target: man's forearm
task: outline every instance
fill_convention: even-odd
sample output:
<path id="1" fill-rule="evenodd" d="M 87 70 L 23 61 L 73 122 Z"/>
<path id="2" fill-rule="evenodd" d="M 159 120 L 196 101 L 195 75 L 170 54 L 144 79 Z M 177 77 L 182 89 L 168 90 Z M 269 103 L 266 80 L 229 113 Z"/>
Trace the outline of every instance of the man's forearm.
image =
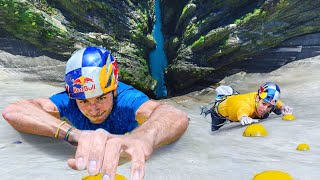
<path id="1" fill-rule="evenodd" d="M 173 107 L 169 105 L 161 105 L 156 108 L 147 121 L 132 132 L 131 134 L 139 138 L 142 138 L 149 142 L 153 147 L 154 149 L 163 145 L 172 143 L 181 137 L 186 130 L 188 126 L 188 118 L 186 113 Z"/>
<path id="2" fill-rule="evenodd" d="M 49 114 L 38 105 L 31 100 L 25 100 L 10 105 L 6 108 L 4 110 L 2 114 L 5 120 L 13 127 L 17 130 L 21 132 L 32 134 L 42 135 L 43 136 L 54 137 L 55 134 L 59 125 L 62 121 Z M 63 138 L 65 133 L 70 126 L 69 124 L 65 123 L 60 128 L 58 136 L 59 138 Z"/>

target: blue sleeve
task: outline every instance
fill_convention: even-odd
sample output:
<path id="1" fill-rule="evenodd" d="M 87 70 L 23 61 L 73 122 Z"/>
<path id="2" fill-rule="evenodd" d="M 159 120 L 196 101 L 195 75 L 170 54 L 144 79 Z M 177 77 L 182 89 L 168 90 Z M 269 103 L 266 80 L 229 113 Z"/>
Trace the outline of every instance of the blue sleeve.
<path id="1" fill-rule="evenodd" d="M 56 94 L 50 97 L 50 99 L 56 106 L 57 107 L 60 114 L 60 117 L 66 117 L 68 113 L 69 108 L 68 107 L 70 102 L 70 98 L 68 96 L 66 92 L 63 92 Z"/>
<path id="2" fill-rule="evenodd" d="M 281 109 L 274 108 L 276 109 L 273 111 L 273 112 L 278 115 L 279 115 L 283 114 L 281 113 Z"/>
<path id="3" fill-rule="evenodd" d="M 133 87 L 120 82 L 119 83 L 117 94 L 117 101 L 121 107 L 121 105 L 124 105 L 132 108 L 134 113 L 136 113 L 137 109 L 144 103 L 149 100 L 148 96 L 145 95 L 145 94 L 138 90 L 134 88 Z"/>
<path id="4" fill-rule="evenodd" d="M 128 106 L 126 107 L 131 107 L 132 110 L 134 114 L 135 114 L 139 107 L 144 103 L 150 99 L 144 94 L 139 91 L 140 92 L 129 92 L 128 95 L 122 96 L 121 98 L 124 103 L 123 105 Z M 136 91 L 138 91 L 137 89 Z"/>
<path id="5" fill-rule="evenodd" d="M 137 111 L 141 105 L 149 100 L 148 96 L 136 89 L 131 86 L 126 85 L 122 83 L 119 87 L 117 98 L 117 106 L 122 109 L 122 113 L 126 114 L 127 118 L 130 119 L 128 130 L 129 131 L 133 130 L 134 128 L 138 126 L 138 123 L 135 116 Z"/>

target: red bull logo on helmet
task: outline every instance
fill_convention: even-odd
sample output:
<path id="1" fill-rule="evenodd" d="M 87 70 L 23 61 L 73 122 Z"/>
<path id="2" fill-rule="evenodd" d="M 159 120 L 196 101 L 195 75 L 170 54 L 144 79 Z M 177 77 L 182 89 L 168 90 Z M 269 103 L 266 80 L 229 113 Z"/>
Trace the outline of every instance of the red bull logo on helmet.
<path id="1" fill-rule="evenodd" d="M 73 93 L 78 93 L 85 92 L 96 89 L 96 88 L 95 84 L 90 85 L 92 86 L 83 86 L 79 88 L 75 87 L 73 87 Z"/>
<path id="2" fill-rule="evenodd" d="M 77 84 L 82 86 L 90 82 L 92 83 L 95 81 L 93 79 L 88 77 L 82 76 L 80 76 L 80 77 L 73 80 L 73 85 L 76 85 Z"/>
<path id="3" fill-rule="evenodd" d="M 72 80 L 73 82 L 73 93 L 78 93 L 85 92 L 96 89 L 96 88 L 93 78 L 86 77 L 84 76 L 79 76 L 81 77 Z M 80 85 L 81 87 L 79 88 L 74 85 Z"/>

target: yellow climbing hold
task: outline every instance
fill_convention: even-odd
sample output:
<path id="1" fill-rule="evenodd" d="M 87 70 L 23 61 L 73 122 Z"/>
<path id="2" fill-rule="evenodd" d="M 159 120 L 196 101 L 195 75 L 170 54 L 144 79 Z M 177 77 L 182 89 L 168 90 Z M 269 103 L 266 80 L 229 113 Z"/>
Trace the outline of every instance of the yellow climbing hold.
<path id="1" fill-rule="evenodd" d="M 243 133 L 243 136 L 248 137 L 264 136 L 267 136 L 268 133 L 267 132 L 263 125 L 257 124 L 252 124 L 248 126 L 247 127 Z"/>
<path id="2" fill-rule="evenodd" d="M 310 146 L 307 144 L 299 144 L 297 148 L 296 149 L 296 150 L 303 151 L 310 150 Z"/>
<path id="3" fill-rule="evenodd" d="M 98 175 L 94 176 L 85 176 L 81 179 L 84 180 L 102 180 L 102 175 L 100 172 Z M 119 180 L 126 180 L 126 177 L 122 175 L 118 174 L 116 174 L 116 178 L 114 179 Z"/>
<path id="4" fill-rule="evenodd" d="M 255 175 L 253 179 L 251 180 L 293 180 L 293 178 L 287 173 L 279 171 L 273 170 L 269 170 L 271 171 L 265 171 L 261 173 Z"/>
<path id="5" fill-rule="evenodd" d="M 287 120 L 288 121 L 295 120 L 296 119 L 294 115 L 292 114 L 285 114 L 284 116 L 283 114 L 282 120 Z"/>

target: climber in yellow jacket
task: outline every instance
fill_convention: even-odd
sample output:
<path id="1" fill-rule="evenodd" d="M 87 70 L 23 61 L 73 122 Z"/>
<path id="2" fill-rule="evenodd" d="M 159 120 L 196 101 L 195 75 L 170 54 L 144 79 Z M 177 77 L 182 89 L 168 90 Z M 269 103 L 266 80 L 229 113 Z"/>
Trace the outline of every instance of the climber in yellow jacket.
<path id="1" fill-rule="evenodd" d="M 268 117 L 271 112 L 273 112 L 278 115 L 283 114 L 292 114 L 292 108 L 286 105 L 280 100 L 280 88 L 275 83 L 267 82 L 260 86 L 258 92 L 254 92 L 243 94 L 238 94 L 228 93 L 222 96 L 218 94 L 212 108 L 208 110 L 201 112 L 206 115 L 210 113 L 212 119 L 211 126 L 211 130 L 213 131 L 217 130 L 224 125 L 227 121 L 235 122 L 239 122 L 243 125 L 252 124 L 250 123 L 258 122 L 258 119 L 264 119 Z"/>

